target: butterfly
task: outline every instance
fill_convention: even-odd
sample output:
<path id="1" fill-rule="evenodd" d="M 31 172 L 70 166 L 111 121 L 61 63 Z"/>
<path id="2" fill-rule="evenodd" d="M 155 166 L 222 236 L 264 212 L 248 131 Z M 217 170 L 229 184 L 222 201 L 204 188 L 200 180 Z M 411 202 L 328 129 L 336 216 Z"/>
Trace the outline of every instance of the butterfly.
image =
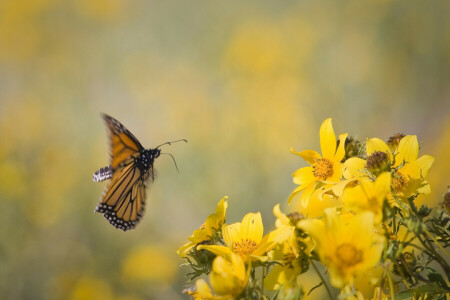
<path id="1" fill-rule="evenodd" d="M 107 220 L 114 226 L 125 231 L 134 228 L 142 218 L 145 206 L 146 186 L 149 182 L 154 182 L 154 172 L 153 165 L 156 158 L 163 154 L 169 154 L 174 159 L 172 155 L 167 153 L 161 153 L 159 147 L 166 144 L 181 141 L 188 142 L 183 139 L 162 144 L 153 149 L 145 149 L 134 135 L 128 130 L 118 121 L 110 116 L 103 114 L 103 118 L 108 128 L 110 144 L 110 165 L 105 167 L 101 168 L 93 174 L 93 181 L 98 182 L 111 179 L 103 193 L 101 200 L 94 212 L 102 213 Z"/>

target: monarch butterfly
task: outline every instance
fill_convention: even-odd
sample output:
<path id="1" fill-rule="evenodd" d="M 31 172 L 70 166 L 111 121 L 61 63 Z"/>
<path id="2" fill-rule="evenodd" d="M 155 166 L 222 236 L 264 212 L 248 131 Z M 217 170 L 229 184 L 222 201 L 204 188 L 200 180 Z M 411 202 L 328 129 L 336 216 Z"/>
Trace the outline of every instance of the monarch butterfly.
<path id="1" fill-rule="evenodd" d="M 145 204 L 145 189 L 148 182 L 154 180 L 154 175 L 153 166 L 154 160 L 162 154 L 171 154 L 167 153 L 161 153 L 159 147 L 166 144 L 170 144 L 173 142 L 168 142 L 160 145 L 153 149 L 145 149 L 133 134 L 128 130 L 117 120 L 105 114 L 102 114 L 109 132 L 111 164 L 108 166 L 101 168 L 93 174 L 93 181 L 97 182 L 111 179 L 104 192 L 101 200 L 94 212 L 103 213 L 104 217 L 114 226 L 125 231 L 134 228 L 143 216 Z M 178 141 L 187 141 L 183 139 Z"/>

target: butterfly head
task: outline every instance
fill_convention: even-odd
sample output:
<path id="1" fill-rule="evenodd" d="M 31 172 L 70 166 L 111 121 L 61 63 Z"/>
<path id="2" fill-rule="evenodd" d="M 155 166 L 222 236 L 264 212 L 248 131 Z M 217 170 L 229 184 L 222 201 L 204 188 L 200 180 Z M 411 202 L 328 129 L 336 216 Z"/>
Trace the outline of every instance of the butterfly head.
<path id="1" fill-rule="evenodd" d="M 159 148 L 158 150 L 157 148 L 155 149 L 151 149 L 152 154 L 153 158 L 155 158 L 159 157 L 161 152 Z"/>
<path id="2" fill-rule="evenodd" d="M 161 153 L 160 149 L 156 148 L 154 149 L 148 149 L 144 150 L 144 156 L 145 156 L 152 160 L 152 161 L 158 157 L 159 157 Z"/>

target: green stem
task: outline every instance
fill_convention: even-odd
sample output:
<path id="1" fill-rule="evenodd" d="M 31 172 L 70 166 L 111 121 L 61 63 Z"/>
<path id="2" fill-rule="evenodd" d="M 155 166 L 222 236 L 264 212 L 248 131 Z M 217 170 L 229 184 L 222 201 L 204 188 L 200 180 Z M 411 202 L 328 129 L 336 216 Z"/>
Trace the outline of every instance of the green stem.
<path id="1" fill-rule="evenodd" d="M 429 240 L 428 240 L 426 235 L 425 234 L 425 239 L 424 241 L 421 237 L 421 234 L 417 235 L 417 237 L 425 249 L 426 249 L 433 254 L 432 256 L 436 261 L 443 269 L 446 275 L 450 273 L 450 268 L 446 261 L 438 254 Z"/>
<path id="2" fill-rule="evenodd" d="M 444 253 L 445 254 L 450 258 L 450 255 L 440 244 L 431 234 L 425 227 L 424 230 L 424 231 L 434 242 Z"/>
<path id="3" fill-rule="evenodd" d="M 331 291 L 326 282 L 324 278 L 318 269 L 313 260 L 310 260 L 311 264 L 313 267 L 315 271 L 318 275 L 324 284 L 325 287 L 327 292 L 330 299 L 333 300 L 333 297 Z"/>
<path id="4" fill-rule="evenodd" d="M 262 269 L 262 281 L 261 286 L 262 294 L 264 294 L 264 286 L 265 270 L 265 266 L 263 266 Z"/>
<path id="5" fill-rule="evenodd" d="M 386 269 L 386 271 L 389 283 L 390 288 L 391 298 L 393 300 L 395 300 L 395 294 L 394 285 L 392 280 L 391 275 L 388 269 Z"/>

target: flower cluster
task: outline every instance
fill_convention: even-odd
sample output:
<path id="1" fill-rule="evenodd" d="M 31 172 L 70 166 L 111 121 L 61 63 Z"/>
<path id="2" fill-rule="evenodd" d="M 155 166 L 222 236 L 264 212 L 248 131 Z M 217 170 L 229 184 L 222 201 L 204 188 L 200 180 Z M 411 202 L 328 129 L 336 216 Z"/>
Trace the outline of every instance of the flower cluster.
<path id="1" fill-rule="evenodd" d="M 209 286 L 205 279 L 197 279 L 195 287 L 184 290 L 195 299 L 270 299 L 301 299 L 306 293 L 302 286 L 302 274 L 313 268 L 321 282 L 307 293 L 323 285 L 331 299 L 386 299 L 401 295 L 403 299 L 432 297 L 444 300 L 450 289 L 447 284 L 450 271 L 448 260 L 450 256 L 446 249 L 450 244 L 450 220 L 448 199 L 439 207 L 432 210 L 426 206 L 416 208 L 416 199 L 431 192 L 426 177 L 435 159 L 428 155 L 419 156 L 419 144 L 417 136 L 398 134 L 386 141 L 376 138 L 367 139 L 364 143 L 342 134 L 336 139 L 331 119 L 326 119 L 320 127 L 320 140 L 321 154 L 313 150 L 291 151 L 305 160 L 310 166 L 301 168 L 293 173 L 293 182 L 298 185 L 287 200 L 294 212 L 286 214 L 281 211 L 279 203 L 274 207 L 275 229 L 264 235 L 261 213 L 249 213 L 238 223 L 226 224 L 227 198 L 220 200 L 215 214 L 209 216 L 204 224 L 189 238 L 190 242 L 179 249 L 178 254 L 186 259 L 193 271 L 189 274 L 192 279 L 204 274 L 209 275 Z M 357 282 L 360 277 L 371 283 L 372 288 L 370 293 L 359 291 Z M 324 276 L 323 266 L 329 276 Z"/>

